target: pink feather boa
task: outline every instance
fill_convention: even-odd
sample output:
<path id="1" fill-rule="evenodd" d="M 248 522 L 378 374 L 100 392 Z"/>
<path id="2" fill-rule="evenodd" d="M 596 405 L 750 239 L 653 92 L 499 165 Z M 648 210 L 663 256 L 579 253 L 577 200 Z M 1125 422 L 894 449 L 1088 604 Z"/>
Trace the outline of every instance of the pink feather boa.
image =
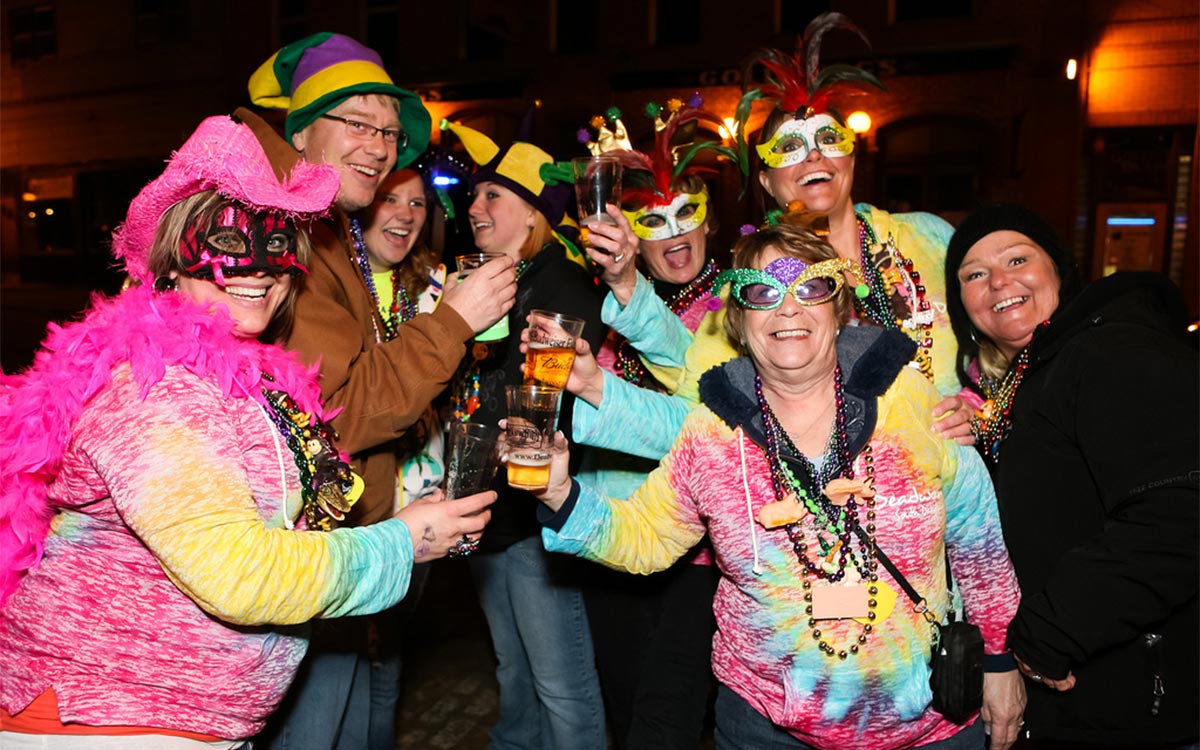
<path id="1" fill-rule="evenodd" d="M 142 399 L 172 364 L 217 384 L 227 398 L 263 400 L 264 372 L 275 379 L 270 388 L 287 392 L 301 408 L 323 419 L 315 366 L 307 367 L 281 348 L 234 336 L 231 316 L 224 307 L 201 307 L 181 293 L 156 294 L 149 287 L 136 287 L 113 298 L 96 297 L 85 319 L 63 326 L 53 325 L 32 366 L 17 376 L 0 375 L 0 605 L 8 598 L 26 571 L 38 565 L 53 512 L 46 491 L 57 476 L 75 424 L 88 402 L 111 383 L 113 369 L 128 362 Z"/>

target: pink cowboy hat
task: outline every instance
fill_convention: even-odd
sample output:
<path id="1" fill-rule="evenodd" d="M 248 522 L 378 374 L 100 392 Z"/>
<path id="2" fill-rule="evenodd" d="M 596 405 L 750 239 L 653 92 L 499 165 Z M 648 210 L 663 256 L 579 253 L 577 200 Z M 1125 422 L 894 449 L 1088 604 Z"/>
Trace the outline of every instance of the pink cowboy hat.
<path id="1" fill-rule="evenodd" d="M 200 192 L 211 189 L 254 210 L 269 210 L 297 217 L 323 214 L 333 202 L 340 185 L 338 174 L 332 167 L 301 161 L 296 163 L 287 179 L 279 181 L 261 145 L 249 127 L 225 115 L 206 118 L 183 145 L 172 155 L 163 174 L 148 184 L 131 202 L 125 222 L 114 231 L 112 251 L 115 257 L 123 261 L 128 275 L 143 282 L 149 281 L 148 257 L 158 224 L 166 210 L 179 201 Z"/>

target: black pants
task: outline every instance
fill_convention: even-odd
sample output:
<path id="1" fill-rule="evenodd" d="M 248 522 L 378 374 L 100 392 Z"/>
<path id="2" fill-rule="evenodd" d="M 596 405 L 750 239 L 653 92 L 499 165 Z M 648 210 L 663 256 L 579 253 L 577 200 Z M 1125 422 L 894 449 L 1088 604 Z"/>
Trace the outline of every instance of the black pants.
<path id="1" fill-rule="evenodd" d="M 618 750 L 694 750 L 700 741 L 715 684 L 711 666 L 711 644 L 716 625 L 712 605 L 719 574 L 714 566 L 689 564 L 686 560 L 666 571 L 650 576 L 639 576 L 607 570 L 599 570 L 583 591 L 596 654 L 596 661 L 607 710 Z"/>

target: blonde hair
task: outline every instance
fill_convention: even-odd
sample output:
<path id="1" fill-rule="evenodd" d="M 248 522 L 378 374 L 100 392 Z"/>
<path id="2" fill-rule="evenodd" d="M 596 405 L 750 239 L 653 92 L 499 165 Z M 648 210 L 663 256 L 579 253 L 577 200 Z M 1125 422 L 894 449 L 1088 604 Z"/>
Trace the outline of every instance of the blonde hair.
<path id="1" fill-rule="evenodd" d="M 209 189 L 178 201 L 165 211 L 158 224 L 147 262 L 150 271 L 157 285 L 160 279 L 168 278 L 171 272 L 188 276 L 183 264 L 181 242 L 188 228 L 194 224 L 206 225 L 227 206 L 236 203 Z M 294 316 L 294 305 L 302 284 L 298 278 L 294 278 L 283 301 L 276 310 L 269 327 L 257 338 L 266 343 L 275 343 L 289 335 Z M 296 244 L 297 260 L 306 267 L 311 253 L 312 243 L 306 227 L 297 221 Z"/>
<path id="2" fill-rule="evenodd" d="M 520 260 L 532 260 L 548 243 L 557 242 L 553 230 L 545 216 L 534 208 L 534 223 L 527 238 L 522 245 L 519 255 Z"/>
<path id="3" fill-rule="evenodd" d="M 742 236 L 732 248 L 732 268 L 752 268 L 757 260 L 771 247 L 787 257 L 796 258 L 810 265 L 821 261 L 834 259 L 839 256 L 829 243 L 802 225 L 781 224 L 767 227 L 751 234 Z M 745 310 L 732 298 L 728 304 L 724 324 L 726 334 L 742 356 L 750 354 L 744 340 Z M 853 287 L 844 282 L 833 297 L 832 302 L 839 327 L 845 325 L 849 318 L 853 303 L 851 296 Z"/>
<path id="4" fill-rule="evenodd" d="M 991 340 L 985 336 L 979 335 L 977 361 L 981 376 L 998 381 L 1004 377 L 1010 366 L 1010 361 Z"/>

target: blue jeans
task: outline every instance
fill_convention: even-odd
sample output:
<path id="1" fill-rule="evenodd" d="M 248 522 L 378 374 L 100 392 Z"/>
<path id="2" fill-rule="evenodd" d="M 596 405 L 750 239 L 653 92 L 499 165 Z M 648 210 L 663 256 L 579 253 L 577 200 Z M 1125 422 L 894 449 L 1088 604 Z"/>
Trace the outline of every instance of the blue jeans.
<path id="1" fill-rule="evenodd" d="M 579 562 L 546 552 L 537 534 L 496 553 L 471 556 L 469 563 L 498 659 L 499 719 L 490 734 L 489 750 L 606 750 L 603 707 L 583 601 L 579 589 L 563 580 L 565 571 Z"/>
<path id="2" fill-rule="evenodd" d="M 369 662 L 370 683 L 369 692 L 370 714 L 367 750 L 394 750 L 395 744 L 397 706 L 401 689 L 401 656 L 398 651 Z"/>
<path id="3" fill-rule="evenodd" d="M 262 733 L 255 739 L 255 747 L 264 747 L 270 750 L 357 750 L 366 747 L 369 717 L 368 712 L 370 679 L 368 662 L 352 650 L 340 651 L 310 650 L 285 700 Z"/>
<path id="4" fill-rule="evenodd" d="M 429 563 L 418 563 L 413 566 L 408 593 L 399 604 L 370 618 L 375 641 L 368 650 L 374 652 L 369 664 L 369 729 L 366 750 L 394 750 L 395 746 L 397 705 L 400 697 L 402 668 L 401 655 L 406 630 L 415 613 L 428 580 L 431 567 Z M 368 635 L 368 643 L 373 639 Z"/>
<path id="5" fill-rule="evenodd" d="M 715 728 L 714 737 L 716 750 L 811 750 L 811 746 L 807 745 L 776 725 L 728 687 L 720 684 L 715 707 Z M 983 722 L 978 720 L 949 739 L 918 746 L 912 750 L 984 750 L 986 742 Z"/>

